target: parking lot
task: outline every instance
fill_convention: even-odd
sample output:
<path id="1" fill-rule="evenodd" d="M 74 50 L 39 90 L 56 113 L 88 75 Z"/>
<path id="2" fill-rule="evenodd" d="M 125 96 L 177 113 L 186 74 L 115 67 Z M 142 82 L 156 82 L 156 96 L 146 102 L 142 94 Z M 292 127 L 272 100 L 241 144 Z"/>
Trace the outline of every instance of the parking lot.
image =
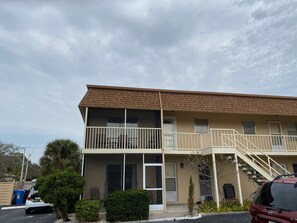
<path id="1" fill-rule="evenodd" d="M 29 215 L 25 214 L 25 210 L 24 206 L 20 206 L 16 208 L 18 209 L 10 209 L 6 210 L 1 209 L 0 212 L 0 222 L 7 223 L 52 223 L 55 221 L 55 217 L 54 213 L 50 213 L 47 211 L 37 211 L 30 214 Z"/>
<path id="2" fill-rule="evenodd" d="M 11 223 L 20 223 L 18 222 L 27 223 L 52 223 L 55 221 L 55 217 L 54 213 L 50 213 L 47 211 L 40 211 L 34 212 L 30 214 L 29 215 L 25 214 L 25 209 L 20 207 L 21 208 L 5 210 L 0 209 L 0 222 Z M 196 222 L 201 223 L 250 223 L 250 217 L 248 213 L 242 213 L 238 214 L 234 213 L 236 214 L 224 214 L 204 216 L 200 219 L 194 220 L 170 221 L 160 221 L 160 223 L 169 223 L 173 222 L 188 223 L 192 223 Z"/>

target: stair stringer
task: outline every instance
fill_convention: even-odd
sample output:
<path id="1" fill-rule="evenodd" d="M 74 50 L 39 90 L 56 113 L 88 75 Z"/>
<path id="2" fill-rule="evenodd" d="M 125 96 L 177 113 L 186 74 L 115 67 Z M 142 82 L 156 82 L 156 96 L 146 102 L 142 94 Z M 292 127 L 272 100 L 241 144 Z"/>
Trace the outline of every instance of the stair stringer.
<path id="1" fill-rule="evenodd" d="M 251 159 L 244 154 L 243 155 L 240 151 L 236 150 L 236 155 L 246 163 L 268 180 L 270 181 L 273 180 L 273 177 L 271 176 L 270 175 L 266 170 L 258 165 Z"/>

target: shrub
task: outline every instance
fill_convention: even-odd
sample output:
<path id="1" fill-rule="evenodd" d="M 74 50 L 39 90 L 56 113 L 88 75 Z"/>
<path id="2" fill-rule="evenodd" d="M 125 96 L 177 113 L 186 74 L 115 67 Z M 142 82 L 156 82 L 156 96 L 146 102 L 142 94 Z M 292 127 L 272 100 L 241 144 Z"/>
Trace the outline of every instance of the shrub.
<path id="1" fill-rule="evenodd" d="M 98 221 L 99 219 L 99 218 L 100 200 L 81 200 L 77 202 L 75 206 L 75 216 L 78 221 L 81 222 Z"/>
<path id="2" fill-rule="evenodd" d="M 241 206 L 239 201 L 237 200 L 233 200 L 235 201 L 225 201 L 220 204 L 220 208 L 218 209 L 217 210 L 216 203 L 217 202 L 211 201 L 206 201 L 200 204 L 197 210 L 198 213 L 202 212 L 203 213 L 218 212 L 222 212 L 241 211 L 246 211 L 248 210 L 250 206 L 250 202 L 248 200 L 244 200 L 243 202 L 243 206 Z"/>
<path id="3" fill-rule="evenodd" d="M 188 211 L 191 216 L 192 216 L 193 212 L 194 204 L 194 185 L 192 180 L 192 176 L 190 176 L 189 186 L 188 197 Z"/>
<path id="4" fill-rule="evenodd" d="M 62 171 L 57 171 L 49 176 L 45 177 L 42 183 L 39 187 L 39 192 L 41 196 L 45 202 L 53 204 L 53 209 L 55 210 L 57 217 L 61 218 L 65 221 L 68 221 L 68 208 L 69 204 L 83 192 L 83 188 L 85 184 L 84 178 L 70 168 Z"/>
<path id="5" fill-rule="evenodd" d="M 110 222 L 121 221 L 128 221 L 147 220 L 149 213 L 149 195 L 148 191 L 137 189 L 133 189 L 125 191 L 117 191 L 110 194 L 105 201 L 106 215 L 106 220 Z"/>

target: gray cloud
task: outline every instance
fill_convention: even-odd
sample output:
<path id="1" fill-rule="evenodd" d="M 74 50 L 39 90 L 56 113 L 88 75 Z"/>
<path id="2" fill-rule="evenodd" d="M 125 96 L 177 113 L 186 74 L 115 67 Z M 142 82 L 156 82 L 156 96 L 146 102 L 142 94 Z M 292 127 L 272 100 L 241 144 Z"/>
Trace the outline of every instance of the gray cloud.
<path id="1" fill-rule="evenodd" d="M 89 1 L 83 4 L 79 1 L 50 1 L 46 2 L 34 1 L 11 1 L 1 2 L 0 9 L 0 102 L 1 106 L 0 125 L 1 140 L 23 145 L 42 147 L 51 139 L 59 137 L 68 137 L 82 144 L 83 124 L 77 106 L 86 90 L 85 84 L 113 85 L 196 90 L 288 95 L 296 95 L 296 57 L 297 17 L 295 1 L 245 1 L 177 1 L 132 1 L 128 4 L 122 1 Z"/>

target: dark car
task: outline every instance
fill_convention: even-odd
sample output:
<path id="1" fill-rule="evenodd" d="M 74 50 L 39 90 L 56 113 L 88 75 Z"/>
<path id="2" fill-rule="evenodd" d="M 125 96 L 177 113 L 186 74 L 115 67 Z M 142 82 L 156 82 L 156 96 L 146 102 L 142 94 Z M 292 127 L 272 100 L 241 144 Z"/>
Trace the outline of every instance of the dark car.
<path id="1" fill-rule="evenodd" d="M 258 191 L 255 196 L 250 208 L 250 212 L 252 219 L 252 223 L 297 223 L 297 175 L 282 175 L 277 177 L 272 181 L 264 184 Z"/>

